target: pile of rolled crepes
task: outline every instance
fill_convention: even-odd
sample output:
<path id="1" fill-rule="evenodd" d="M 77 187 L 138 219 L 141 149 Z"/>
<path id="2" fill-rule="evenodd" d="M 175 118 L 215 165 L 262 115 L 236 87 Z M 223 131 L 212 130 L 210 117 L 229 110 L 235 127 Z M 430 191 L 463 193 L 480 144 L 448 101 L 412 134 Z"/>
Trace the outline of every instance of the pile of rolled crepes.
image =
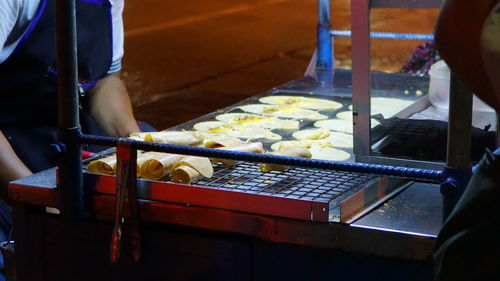
<path id="1" fill-rule="evenodd" d="M 236 160 L 216 159 L 211 159 L 204 157 L 190 156 L 175 154 L 156 152 L 144 152 L 138 151 L 137 158 L 137 173 L 138 177 L 149 180 L 170 180 L 177 183 L 189 184 L 196 179 L 203 177 L 211 178 L 214 171 L 212 165 L 219 162 L 227 166 L 232 166 L 236 164 Z M 257 153 L 264 153 L 262 142 L 244 142 L 239 139 L 234 137 L 218 139 L 205 138 L 201 133 L 192 131 L 163 131 L 165 132 L 144 133 L 132 134 L 130 138 L 143 141 L 181 145 L 196 146 L 242 152 Z M 107 157 L 91 161 L 88 166 L 88 171 L 91 173 L 113 175 L 116 173 L 116 155 L 112 155 Z M 269 154 L 297 157 L 303 157 L 310 158 L 311 154 L 307 149 L 296 147 L 280 151 L 272 152 Z M 265 164 L 261 163 L 259 167 L 264 173 L 273 170 L 286 170 L 285 166 Z"/>

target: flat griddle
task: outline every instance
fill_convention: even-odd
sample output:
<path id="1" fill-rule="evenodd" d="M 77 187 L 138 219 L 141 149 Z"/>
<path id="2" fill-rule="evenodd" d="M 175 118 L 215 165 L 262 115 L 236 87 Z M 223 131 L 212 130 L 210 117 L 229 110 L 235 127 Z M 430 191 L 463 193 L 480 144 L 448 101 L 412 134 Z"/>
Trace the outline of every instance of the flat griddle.
<path id="1" fill-rule="evenodd" d="M 240 162 L 232 167 L 226 167 L 220 164 L 214 165 L 215 173 L 211 179 L 202 178 L 188 185 L 164 181 L 138 180 L 139 195 L 142 199 L 224 209 L 322 222 L 344 221 L 352 217 L 353 213 L 363 209 L 373 201 L 381 198 L 381 194 L 387 194 L 403 183 L 399 180 L 383 180 L 384 184 L 379 184 L 383 177 L 371 175 L 296 167 L 283 171 L 273 171 L 266 173 L 259 171 L 257 163 Z M 192 130 L 194 124 L 204 121 L 213 121 L 218 114 L 243 112 L 238 107 L 242 105 L 257 103 L 259 98 L 269 95 L 286 95 L 309 96 L 333 100 L 342 104 L 341 108 L 334 110 L 323 110 L 319 112 L 335 120 L 337 112 L 346 111 L 351 103 L 351 97 L 344 95 L 307 95 L 274 89 L 264 93 L 171 128 L 168 130 Z M 101 193 L 114 194 L 114 176 L 96 175 L 84 172 L 84 178 Z M 282 136 L 283 140 L 293 140 L 292 135 L 296 130 L 271 130 Z M 313 129 L 315 120 L 299 120 L 299 130 Z M 255 139 L 251 141 L 260 141 L 264 144 L 265 150 L 270 151 L 270 147 L 275 141 L 263 139 Z M 353 155 L 352 148 L 339 148 Z M 419 97 L 406 95 L 406 99 Z M 106 154 L 113 153 L 109 149 Z M 354 161 L 352 156 L 348 161 Z"/>

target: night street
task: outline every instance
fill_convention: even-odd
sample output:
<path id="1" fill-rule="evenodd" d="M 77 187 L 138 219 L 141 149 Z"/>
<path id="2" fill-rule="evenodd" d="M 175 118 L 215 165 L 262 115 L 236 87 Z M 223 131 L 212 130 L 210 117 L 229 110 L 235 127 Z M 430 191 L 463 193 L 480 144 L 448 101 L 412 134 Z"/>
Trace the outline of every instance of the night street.
<path id="1" fill-rule="evenodd" d="M 127 0 L 125 8 L 125 55 L 122 76 L 126 82 L 138 118 L 151 123 L 158 129 L 165 129 L 234 103 L 300 77 L 304 74 L 315 48 L 317 2 L 310 0 L 230 0 L 185 1 L 159 0 Z M 409 10 L 372 10 L 372 31 L 431 33 L 437 10 Z M 415 41 L 373 40 L 372 65 L 374 69 L 386 71 L 398 71 L 416 46 L 422 42 Z M 332 1 L 332 21 L 334 29 L 350 29 L 349 0 Z M 338 67 L 350 68 L 350 38 L 335 38 L 335 55 Z"/>

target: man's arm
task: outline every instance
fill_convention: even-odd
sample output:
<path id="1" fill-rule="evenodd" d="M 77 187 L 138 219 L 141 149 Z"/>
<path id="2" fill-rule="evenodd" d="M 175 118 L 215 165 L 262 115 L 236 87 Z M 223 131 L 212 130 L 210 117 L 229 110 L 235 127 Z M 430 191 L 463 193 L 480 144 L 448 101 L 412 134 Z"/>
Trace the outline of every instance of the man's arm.
<path id="1" fill-rule="evenodd" d="M 18 157 L 15 153 L 7 140 L 0 130 L 0 193 L 0 198 L 6 200 L 7 198 L 7 187 L 9 182 L 16 179 L 27 176 L 31 174 L 31 172 Z"/>
<path id="2" fill-rule="evenodd" d="M 491 82 L 486 74 L 484 61 L 481 52 L 481 37 L 485 20 L 494 6 L 500 0 L 483 0 L 479 1 L 461 0 L 447 0 L 441 9 L 436 28 L 436 44 L 440 54 L 449 66 L 468 87 L 471 90 L 483 100 L 493 106 L 498 105 L 496 100 Z"/>
<path id="3" fill-rule="evenodd" d="M 134 117 L 131 103 L 125 87 L 119 76 L 115 73 L 107 76 L 100 80 L 89 92 L 89 113 L 97 122 L 110 136 L 119 137 L 125 137 L 132 133 L 141 131 L 140 130 Z"/>

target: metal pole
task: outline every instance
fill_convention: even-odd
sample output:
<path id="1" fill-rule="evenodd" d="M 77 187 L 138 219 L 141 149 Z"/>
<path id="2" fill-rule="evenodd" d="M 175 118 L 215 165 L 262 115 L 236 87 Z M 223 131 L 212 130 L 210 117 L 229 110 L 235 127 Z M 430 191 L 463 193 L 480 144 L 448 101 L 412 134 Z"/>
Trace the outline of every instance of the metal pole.
<path id="1" fill-rule="evenodd" d="M 333 70 L 334 66 L 333 49 L 333 41 L 331 33 L 330 10 L 330 0 L 318 0 L 318 14 L 317 37 L 317 53 L 316 70 L 317 76 L 319 80 L 324 86 L 331 87 L 333 84 Z"/>
<path id="2" fill-rule="evenodd" d="M 58 102 L 58 132 L 60 152 L 58 162 L 59 182 L 59 186 L 61 197 L 61 214 L 67 218 L 77 218 L 82 216 L 83 210 L 83 194 L 82 171 L 81 149 L 78 138 L 79 128 L 78 100 L 77 57 L 76 18 L 76 5 L 75 0 L 56 0 L 55 4 L 56 20 L 57 66 L 58 77 L 57 80 Z"/>
<path id="3" fill-rule="evenodd" d="M 471 146 L 472 124 L 472 92 L 466 88 L 464 85 L 452 71 L 450 79 L 449 123 L 448 124 L 447 162 L 444 172 L 449 179 L 441 185 L 441 191 L 443 195 L 443 219 L 446 219 L 461 196 L 471 176 Z"/>
<path id="4" fill-rule="evenodd" d="M 500 147 L 500 112 L 497 112 L 496 115 L 496 147 Z"/>
<path id="5" fill-rule="evenodd" d="M 370 73 L 370 0 L 352 0 L 351 5 L 352 47 L 352 88 L 353 110 L 354 153 L 357 155 L 370 155 L 370 149 L 370 87 L 371 89 Z"/>

